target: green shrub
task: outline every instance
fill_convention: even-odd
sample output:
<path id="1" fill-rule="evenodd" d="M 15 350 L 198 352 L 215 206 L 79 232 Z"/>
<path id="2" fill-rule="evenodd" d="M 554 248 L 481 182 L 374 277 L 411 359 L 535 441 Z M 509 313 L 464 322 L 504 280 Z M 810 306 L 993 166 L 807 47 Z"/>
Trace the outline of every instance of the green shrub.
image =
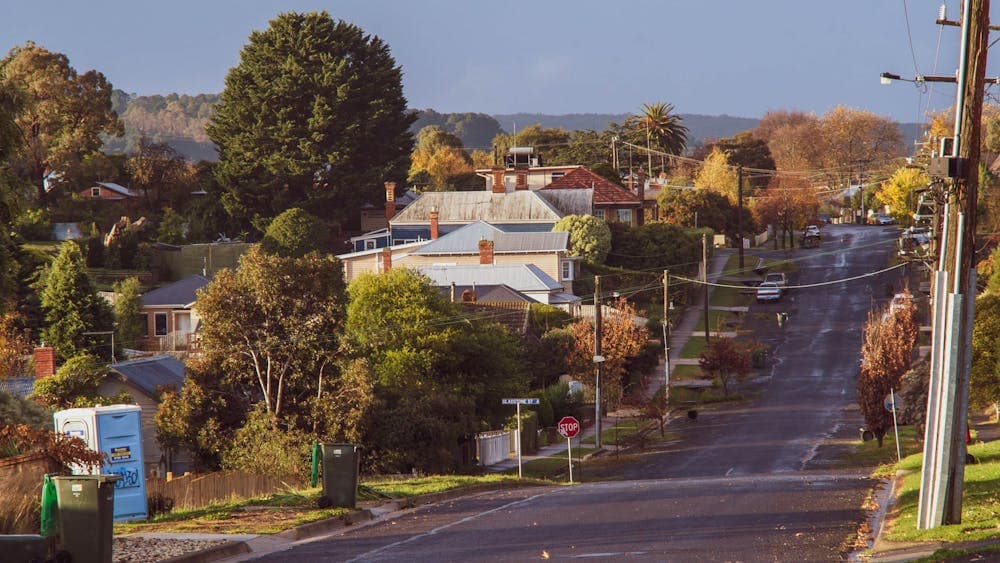
<path id="1" fill-rule="evenodd" d="M 221 464 L 224 469 L 233 469 L 280 479 L 295 479 L 303 481 L 309 476 L 311 469 L 311 439 L 303 431 L 282 428 L 262 406 L 258 405 L 249 415 L 245 424 L 236 432 L 229 449 L 222 453 Z"/>
<path id="2" fill-rule="evenodd" d="M 23 237 L 28 240 L 37 241 L 46 241 L 52 239 L 52 226 L 50 217 L 47 211 L 41 208 L 30 208 L 21 213 L 14 221 L 14 230 Z"/>

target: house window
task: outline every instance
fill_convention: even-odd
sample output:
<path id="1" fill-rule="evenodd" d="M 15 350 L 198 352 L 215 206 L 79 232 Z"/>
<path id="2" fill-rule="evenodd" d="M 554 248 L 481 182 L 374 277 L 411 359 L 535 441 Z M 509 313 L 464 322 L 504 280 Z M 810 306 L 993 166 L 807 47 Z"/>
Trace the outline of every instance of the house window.
<path id="1" fill-rule="evenodd" d="M 92 187 L 91 190 L 91 197 L 98 198 L 101 196 L 101 188 L 99 187 Z"/>
<path id="2" fill-rule="evenodd" d="M 555 180 L 564 176 L 566 172 L 553 172 L 551 175 L 551 180 Z"/>
<path id="3" fill-rule="evenodd" d="M 376 247 L 376 241 L 374 240 L 367 240 L 365 241 L 364 242 L 365 246 L 365 250 L 369 250 L 377 248 Z"/>
<path id="4" fill-rule="evenodd" d="M 138 316 L 140 325 L 142 328 L 141 336 L 149 336 L 148 313 L 140 313 Z"/>
<path id="5" fill-rule="evenodd" d="M 617 221 L 628 224 L 631 224 L 632 220 L 632 209 L 617 209 Z"/>
<path id="6" fill-rule="evenodd" d="M 160 312 L 154 314 L 154 325 L 155 323 L 154 332 L 155 336 L 164 336 L 168 334 L 167 317 L 167 313 L 158 313 Z"/>
<path id="7" fill-rule="evenodd" d="M 573 272 L 572 261 L 568 260 L 563 260 L 561 263 L 561 277 L 562 281 L 568 281 L 573 280 Z"/>

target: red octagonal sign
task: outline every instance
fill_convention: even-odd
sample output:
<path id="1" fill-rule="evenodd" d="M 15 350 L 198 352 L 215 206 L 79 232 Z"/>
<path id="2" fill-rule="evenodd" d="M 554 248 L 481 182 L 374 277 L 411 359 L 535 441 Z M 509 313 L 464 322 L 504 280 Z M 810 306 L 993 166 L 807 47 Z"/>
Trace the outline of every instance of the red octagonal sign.
<path id="1" fill-rule="evenodd" d="M 567 438 L 575 437 L 580 432 L 580 423 L 575 417 L 569 416 L 564 417 L 558 422 L 557 429 L 560 435 Z"/>

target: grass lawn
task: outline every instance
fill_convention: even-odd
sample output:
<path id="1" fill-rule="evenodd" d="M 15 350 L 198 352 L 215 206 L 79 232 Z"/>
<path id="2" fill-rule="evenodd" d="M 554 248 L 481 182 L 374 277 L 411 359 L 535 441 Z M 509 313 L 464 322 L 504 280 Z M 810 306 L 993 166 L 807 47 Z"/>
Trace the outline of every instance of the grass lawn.
<path id="1" fill-rule="evenodd" d="M 709 309 L 709 327 L 711 331 L 734 331 L 738 327 L 727 327 L 725 321 L 732 319 L 738 319 L 738 316 L 731 312 L 722 310 L 715 310 Z M 695 332 L 701 331 L 703 333 L 705 328 L 703 311 L 698 317 L 698 321 L 694 329 Z"/>
<path id="2" fill-rule="evenodd" d="M 1000 506 L 1000 441 L 970 445 L 968 449 L 979 463 L 965 465 L 965 472 L 962 523 L 921 530 L 916 529 L 917 510 L 921 477 L 920 470 L 922 455 L 918 453 L 904 458 L 899 468 L 912 471 L 904 477 L 896 500 L 896 513 L 887 537 L 892 541 L 970 541 L 1000 538 L 1000 527 L 997 522 Z"/>
<path id="3" fill-rule="evenodd" d="M 566 451 L 552 456 L 536 459 L 522 463 L 522 473 L 526 478 L 541 479 L 550 479 L 568 471 L 568 461 Z M 596 447 L 573 447 L 572 453 L 575 467 L 579 464 L 584 456 L 596 451 Z M 503 474 L 516 480 L 517 471 L 516 467 L 504 471 Z M 576 467 L 573 474 L 577 474 Z"/>
<path id="4" fill-rule="evenodd" d="M 880 466 L 875 475 L 882 476 L 890 476 L 894 474 L 897 461 L 896 445 L 894 432 L 890 429 L 884 439 L 882 448 L 878 447 L 877 440 L 863 442 L 859 439 L 853 443 L 853 447 L 842 458 L 843 465 L 847 467 L 871 467 Z M 899 428 L 900 440 L 900 450 L 904 458 L 912 454 L 922 452 L 922 437 L 918 437 L 913 426 L 903 426 Z"/>
<path id="5" fill-rule="evenodd" d="M 700 366 L 694 365 L 681 364 L 674 367 L 671 373 L 671 380 L 679 380 L 702 379 L 702 372 Z"/>
<path id="6" fill-rule="evenodd" d="M 696 331 L 688 340 L 680 353 L 680 358 L 700 358 L 706 346 L 706 342 L 703 334 L 699 336 Z"/>
<path id="7" fill-rule="evenodd" d="M 715 306 L 735 307 L 736 306 L 749 306 L 754 298 L 754 294 L 743 294 L 741 289 L 733 287 L 715 287 L 710 295 L 710 305 Z"/>
<path id="8" fill-rule="evenodd" d="M 625 445 L 629 443 L 632 437 L 648 424 L 647 420 L 631 418 L 626 419 L 624 418 L 619 420 L 616 426 L 602 430 L 602 444 L 608 446 Z M 582 440 L 582 444 L 595 444 L 595 438 L 593 435 Z"/>
<path id="9" fill-rule="evenodd" d="M 199 509 L 177 510 L 156 516 L 147 521 L 120 523 L 114 525 L 114 535 L 161 532 L 189 532 L 273 534 L 307 523 L 346 515 L 351 509 L 337 508 L 318 509 L 316 503 L 322 491 L 320 487 L 278 493 L 258 498 L 215 503 Z M 516 469 L 513 476 L 508 474 L 489 474 L 480 476 L 458 475 L 439 475 L 402 479 L 376 479 L 363 481 L 358 492 L 358 501 L 410 497 L 487 484 L 501 485 L 522 482 L 516 479 Z"/>

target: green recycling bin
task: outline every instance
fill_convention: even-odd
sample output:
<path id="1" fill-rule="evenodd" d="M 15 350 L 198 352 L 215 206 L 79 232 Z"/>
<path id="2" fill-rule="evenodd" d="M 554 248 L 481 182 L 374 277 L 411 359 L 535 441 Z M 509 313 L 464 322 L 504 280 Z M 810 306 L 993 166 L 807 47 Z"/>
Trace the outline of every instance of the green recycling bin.
<path id="1" fill-rule="evenodd" d="M 357 496 L 359 464 L 358 446 L 351 444 L 322 444 L 322 477 L 323 491 L 318 503 L 321 508 L 334 507 L 355 508 Z"/>
<path id="2" fill-rule="evenodd" d="M 73 563 L 112 563 L 112 543 L 115 483 L 120 479 L 120 475 L 94 475 L 56 476 L 52 478 L 56 485 L 57 501 L 59 510 L 61 547 L 71 555 Z"/>

